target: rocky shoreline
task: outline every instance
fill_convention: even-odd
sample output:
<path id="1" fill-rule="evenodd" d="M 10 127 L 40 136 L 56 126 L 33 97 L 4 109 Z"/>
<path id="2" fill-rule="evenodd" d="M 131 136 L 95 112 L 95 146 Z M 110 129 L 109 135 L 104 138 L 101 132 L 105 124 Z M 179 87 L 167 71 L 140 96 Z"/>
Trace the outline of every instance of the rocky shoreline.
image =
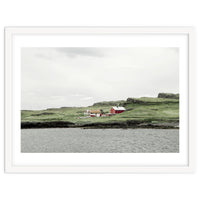
<path id="1" fill-rule="evenodd" d="M 141 128 L 160 129 L 179 129 L 179 122 L 163 122 L 155 123 L 149 122 L 135 121 L 115 122 L 99 123 L 101 122 L 94 123 L 76 124 L 71 122 L 63 121 L 53 121 L 51 122 L 21 122 L 21 129 L 28 129 L 47 128 L 75 128 L 94 129 L 101 129 L 120 128 L 125 128 L 123 129 L 130 128 L 134 128 L 132 129 Z"/>

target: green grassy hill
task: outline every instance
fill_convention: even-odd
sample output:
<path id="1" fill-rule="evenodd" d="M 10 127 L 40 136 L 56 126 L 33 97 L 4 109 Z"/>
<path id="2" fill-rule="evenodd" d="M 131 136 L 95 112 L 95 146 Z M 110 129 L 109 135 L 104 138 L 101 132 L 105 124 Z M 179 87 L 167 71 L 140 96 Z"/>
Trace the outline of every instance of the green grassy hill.
<path id="1" fill-rule="evenodd" d="M 129 98 L 125 101 L 100 102 L 88 107 L 66 107 L 49 109 L 37 111 L 23 110 L 21 112 L 21 122 L 44 122 L 63 121 L 75 123 L 75 124 L 94 123 L 124 122 L 125 121 L 134 120 L 144 122 L 158 123 L 169 122 L 179 122 L 179 99 L 159 98 L 153 98 L 143 97 L 141 98 Z M 109 113 L 111 108 L 116 105 L 120 105 L 125 107 L 126 111 L 122 113 L 107 117 L 98 117 L 82 118 L 78 118 L 84 116 L 84 111 L 88 109 L 89 110 L 97 110 L 102 109 L 104 113 Z"/>

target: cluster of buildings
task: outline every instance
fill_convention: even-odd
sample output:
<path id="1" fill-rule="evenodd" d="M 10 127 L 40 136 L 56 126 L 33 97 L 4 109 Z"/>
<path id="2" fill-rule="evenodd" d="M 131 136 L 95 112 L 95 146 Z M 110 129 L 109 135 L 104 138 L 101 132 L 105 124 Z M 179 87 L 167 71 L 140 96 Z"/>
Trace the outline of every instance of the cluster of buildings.
<path id="1" fill-rule="evenodd" d="M 101 114 L 103 114 L 101 110 L 86 110 L 84 113 L 84 115 L 92 117 L 99 117 L 103 115 Z"/>
<path id="2" fill-rule="evenodd" d="M 105 117 L 110 116 L 112 115 L 121 113 L 125 111 L 126 109 L 123 107 L 115 106 L 111 108 L 110 113 L 105 114 L 102 110 L 86 110 L 84 113 L 85 116 L 96 117 Z"/>

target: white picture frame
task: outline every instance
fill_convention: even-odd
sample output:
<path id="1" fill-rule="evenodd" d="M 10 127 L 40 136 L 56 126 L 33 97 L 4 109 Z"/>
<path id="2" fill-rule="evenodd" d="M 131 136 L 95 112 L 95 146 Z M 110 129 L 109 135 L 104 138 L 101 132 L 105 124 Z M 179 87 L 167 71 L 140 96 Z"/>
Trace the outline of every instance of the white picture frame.
<path id="1" fill-rule="evenodd" d="M 195 166 L 195 89 L 195 32 L 193 27 L 6 27 L 5 30 L 5 172 L 8 173 L 189 173 L 194 172 Z M 36 36 L 40 35 L 45 36 L 56 36 L 81 35 L 79 34 L 88 36 L 93 35 L 148 35 L 160 36 L 165 35 L 185 36 L 187 39 L 187 49 L 188 55 L 186 66 L 187 66 L 188 78 L 187 87 L 184 89 L 187 90 L 188 98 L 185 110 L 187 114 L 187 134 L 187 150 L 185 153 L 187 164 L 167 164 L 163 165 L 155 164 L 151 165 L 147 164 L 138 165 L 126 164 L 127 165 L 121 164 L 106 165 L 90 164 L 77 164 L 73 165 L 65 164 L 58 164 L 54 163 L 50 164 L 36 164 L 32 163 L 23 165 L 24 164 L 16 162 L 16 148 L 14 148 L 16 127 L 14 124 L 16 123 L 16 116 L 20 115 L 13 102 L 15 101 L 16 94 L 20 92 L 14 89 L 15 81 L 20 82 L 20 71 L 17 67 L 13 68 L 16 62 L 21 62 L 15 47 L 18 43 L 15 36 L 26 37 L 27 41 L 29 36 Z M 21 47 L 26 44 L 22 42 Z"/>

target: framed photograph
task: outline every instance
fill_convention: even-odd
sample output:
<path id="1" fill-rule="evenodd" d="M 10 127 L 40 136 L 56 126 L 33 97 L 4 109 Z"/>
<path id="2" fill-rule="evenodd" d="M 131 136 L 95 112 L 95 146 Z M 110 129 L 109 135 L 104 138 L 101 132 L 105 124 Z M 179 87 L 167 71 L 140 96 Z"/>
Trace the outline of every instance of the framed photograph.
<path id="1" fill-rule="evenodd" d="M 195 78 L 194 53 L 194 31 L 192 27 L 6 27 L 5 32 L 5 171 L 11 173 L 180 173 L 193 172 L 195 163 L 195 125 L 194 114 L 195 110 L 194 97 Z"/>

